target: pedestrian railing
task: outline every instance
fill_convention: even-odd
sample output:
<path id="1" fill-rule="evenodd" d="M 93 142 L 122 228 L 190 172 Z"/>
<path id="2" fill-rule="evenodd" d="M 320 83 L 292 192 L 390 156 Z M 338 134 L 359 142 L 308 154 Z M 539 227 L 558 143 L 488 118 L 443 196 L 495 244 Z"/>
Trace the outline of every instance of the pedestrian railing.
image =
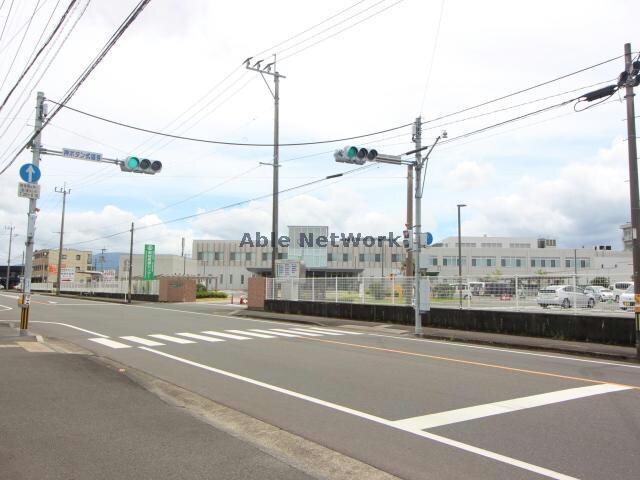
<path id="1" fill-rule="evenodd" d="M 127 280 L 119 280 L 121 281 L 103 282 L 89 282 L 85 283 L 77 282 L 62 282 L 61 287 L 61 292 L 69 292 L 87 294 L 89 295 L 101 293 L 120 294 L 127 294 L 129 290 L 129 284 Z M 159 280 L 147 280 L 133 279 L 131 287 L 132 294 L 159 295 Z M 32 283 L 31 288 L 32 291 L 41 291 L 54 292 L 56 288 L 54 283 L 49 282 L 45 283 Z"/>

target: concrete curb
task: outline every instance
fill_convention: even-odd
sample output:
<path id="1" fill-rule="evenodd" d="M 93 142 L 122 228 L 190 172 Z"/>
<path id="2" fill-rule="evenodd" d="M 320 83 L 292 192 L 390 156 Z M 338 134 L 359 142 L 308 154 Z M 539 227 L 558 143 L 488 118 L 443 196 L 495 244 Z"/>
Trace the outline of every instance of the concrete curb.
<path id="1" fill-rule="evenodd" d="M 532 343 L 510 342 L 504 339 L 502 334 L 494 333 L 495 339 L 487 340 L 463 337 L 451 330 L 451 334 L 436 334 L 424 333 L 420 336 L 410 335 L 414 338 L 422 338 L 432 340 L 447 341 L 505 348 L 509 348 L 583 356 L 602 359 L 640 363 L 635 355 L 621 354 L 598 351 L 598 344 L 584 342 L 585 347 L 592 347 L 588 350 L 560 346 L 548 343 L 537 345 Z M 260 311 L 256 312 L 246 311 L 234 314 L 235 316 L 278 321 L 331 327 L 339 325 L 348 327 L 348 319 L 327 318 L 326 321 L 319 320 L 317 316 L 306 320 L 302 318 L 291 319 L 289 314 L 281 314 Z M 554 339 L 540 339 L 534 337 L 538 340 L 547 340 L 552 343 Z M 372 322 L 371 327 L 381 324 L 377 322 Z M 531 337 L 520 337 L 524 340 Z M 357 321 L 361 323 L 367 322 Z"/>

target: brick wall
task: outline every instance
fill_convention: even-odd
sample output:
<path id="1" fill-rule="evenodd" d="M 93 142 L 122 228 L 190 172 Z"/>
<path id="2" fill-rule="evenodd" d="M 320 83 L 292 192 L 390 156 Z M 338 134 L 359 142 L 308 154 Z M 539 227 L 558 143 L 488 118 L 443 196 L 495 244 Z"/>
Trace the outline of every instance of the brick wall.
<path id="1" fill-rule="evenodd" d="M 266 286 L 266 278 L 262 277 L 250 277 L 248 280 L 248 309 L 264 309 Z"/>
<path id="2" fill-rule="evenodd" d="M 187 277 L 175 276 L 177 277 L 160 277 L 159 292 L 159 302 L 194 302 L 196 299 L 196 279 Z"/>

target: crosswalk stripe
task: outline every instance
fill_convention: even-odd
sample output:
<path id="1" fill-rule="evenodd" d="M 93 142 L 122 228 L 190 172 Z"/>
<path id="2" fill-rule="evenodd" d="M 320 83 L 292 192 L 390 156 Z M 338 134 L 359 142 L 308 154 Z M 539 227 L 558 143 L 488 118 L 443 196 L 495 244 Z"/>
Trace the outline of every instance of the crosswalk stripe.
<path id="1" fill-rule="evenodd" d="M 310 328 L 295 328 L 290 330 L 300 332 L 308 332 L 317 334 L 321 334 L 318 330 L 314 330 Z M 324 331 L 321 333 L 325 335 L 336 336 L 340 336 L 343 334 L 339 333 L 335 333 Z"/>
<path id="2" fill-rule="evenodd" d="M 313 337 L 322 336 L 322 335 L 318 333 L 308 332 L 299 331 L 295 331 L 288 329 L 272 329 L 272 331 L 274 330 L 280 332 L 284 332 L 286 333 L 299 335 L 306 336 L 311 336 Z"/>
<path id="3" fill-rule="evenodd" d="M 181 344 L 186 344 L 195 343 L 193 341 L 176 337 L 168 335 L 162 334 L 150 334 L 149 336 L 170 342 Z"/>
<path id="4" fill-rule="evenodd" d="M 119 338 L 148 346 L 163 346 L 164 344 L 162 343 L 147 339 L 135 336 L 123 336 Z"/>
<path id="5" fill-rule="evenodd" d="M 300 338 L 300 335 L 296 335 L 289 333 L 285 333 L 271 330 L 253 329 L 251 330 L 253 331 L 276 335 L 276 336 L 291 337 Z"/>
<path id="6" fill-rule="evenodd" d="M 310 327 L 308 328 L 314 331 L 329 332 L 344 334 L 351 335 L 362 335 L 362 333 L 352 332 L 351 331 L 339 330 L 330 329 L 322 327 Z"/>
<path id="7" fill-rule="evenodd" d="M 116 349 L 131 348 L 131 346 L 112 340 L 105 338 L 92 338 L 88 340 Z"/>
<path id="8" fill-rule="evenodd" d="M 258 333 L 239 330 L 225 330 L 228 332 L 236 333 L 244 335 L 247 335 L 259 338 L 276 338 L 275 336 Z"/>
<path id="9" fill-rule="evenodd" d="M 209 342 L 224 342 L 225 340 L 208 336 L 184 332 L 180 332 L 182 333 L 177 333 L 177 335 L 188 337 Z"/>
<path id="10" fill-rule="evenodd" d="M 237 340 L 247 340 L 251 339 L 251 338 L 243 336 L 230 334 L 226 333 L 210 331 L 205 331 L 201 332 L 210 335 L 218 336 L 226 338 L 229 338 Z"/>

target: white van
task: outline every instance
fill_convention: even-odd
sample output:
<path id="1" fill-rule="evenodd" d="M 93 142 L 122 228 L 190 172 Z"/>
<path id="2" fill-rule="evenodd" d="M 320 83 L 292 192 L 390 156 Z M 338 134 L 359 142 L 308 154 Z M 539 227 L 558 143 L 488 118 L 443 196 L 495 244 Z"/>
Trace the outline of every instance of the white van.
<path id="1" fill-rule="evenodd" d="M 613 293 L 615 303 L 618 303 L 622 294 L 634 283 L 630 281 L 621 281 L 613 283 L 610 288 Z"/>

